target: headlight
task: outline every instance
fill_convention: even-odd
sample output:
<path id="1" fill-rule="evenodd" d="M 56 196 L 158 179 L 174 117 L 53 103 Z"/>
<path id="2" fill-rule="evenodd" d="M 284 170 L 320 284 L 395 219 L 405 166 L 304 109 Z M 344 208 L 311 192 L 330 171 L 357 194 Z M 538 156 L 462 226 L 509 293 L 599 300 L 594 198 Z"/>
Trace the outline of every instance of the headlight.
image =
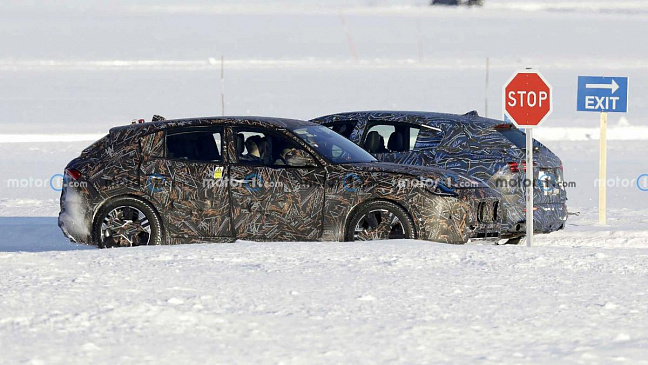
<path id="1" fill-rule="evenodd" d="M 431 192 L 433 194 L 443 196 L 450 196 L 455 197 L 459 195 L 456 192 L 454 187 L 450 186 L 440 179 L 420 178 L 421 181 L 425 187 L 427 191 Z"/>
<path id="2" fill-rule="evenodd" d="M 456 189 L 464 189 L 485 187 L 486 185 L 483 181 L 474 178 L 470 178 L 449 172 L 448 172 L 439 178 L 420 178 L 421 182 L 423 183 L 427 190 L 437 195 L 453 196 L 457 196 Z"/>

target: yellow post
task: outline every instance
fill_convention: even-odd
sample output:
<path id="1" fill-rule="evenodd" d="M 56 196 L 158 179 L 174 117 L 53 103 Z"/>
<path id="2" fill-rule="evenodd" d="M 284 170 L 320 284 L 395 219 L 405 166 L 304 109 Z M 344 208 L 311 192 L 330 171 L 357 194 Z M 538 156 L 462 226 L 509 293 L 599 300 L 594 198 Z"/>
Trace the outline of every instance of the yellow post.
<path id="1" fill-rule="evenodd" d="M 599 177 L 599 224 L 606 225 L 606 196 L 607 180 L 606 176 L 607 166 L 607 112 L 601 112 L 600 117 L 600 154 Z"/>

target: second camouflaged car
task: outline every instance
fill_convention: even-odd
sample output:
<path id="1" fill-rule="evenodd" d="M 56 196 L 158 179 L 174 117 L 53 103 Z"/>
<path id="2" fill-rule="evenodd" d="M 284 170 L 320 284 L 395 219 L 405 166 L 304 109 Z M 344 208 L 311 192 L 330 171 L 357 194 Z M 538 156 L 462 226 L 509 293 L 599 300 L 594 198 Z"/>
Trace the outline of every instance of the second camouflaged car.
<path id="1" fill-rule="evenodd" d="M 462 115 L 423 112 L 393 111 L 367 111 L 335 114 L 314 119 L 313 122 L 327 126 L 361 146 L 381 161 L 423 166 L 434 166 L 463 173 L 484 181 L 502 194 L 502 238 L 509 238 L 508 243 L 517 244 L 524 235 L 526 227 L 524 181 L 526 181 L 525 150 L 525 134 L 510 123 L 479 117 L 475 111 Z M 563 229 L 567 218 L 566 193 L 561 160 L 545 146 L 534 139 L 534 176 L 531 180 L 534 185 L 534 232 L 547 233 Z"/>
<path id="2" fill-rule="evenodd" d="M 498 238 L 500 228 L 499 193 L 477 181 L 439 169 L 381 163 L 361 148 L 327 128 L 306 121 L 250 117 L 223 117 L 159 121 L 112 128 L 109 134 L 86 149 L 66 167 L 59 224 L 65 235 L 74 241 L 105 247 L 228 241 L 239 239 L 267 241 L 359 240 L 413 238 L 457 244 L 464 243 L 471 238 Z"/>

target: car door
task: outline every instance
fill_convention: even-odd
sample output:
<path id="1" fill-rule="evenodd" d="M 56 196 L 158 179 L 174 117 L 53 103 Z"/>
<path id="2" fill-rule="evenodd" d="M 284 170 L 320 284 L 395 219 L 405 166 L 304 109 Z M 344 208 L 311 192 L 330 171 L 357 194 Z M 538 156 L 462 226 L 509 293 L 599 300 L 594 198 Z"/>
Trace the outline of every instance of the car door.
<path id="1" fill-rule="evenodd" d="M 165 159 L 171 179 L 170 204 L 168 219 L 170 223 L 169 232 L 172 237 L 189 238 L 201 240 L 220 238 L 233 237 L 231 226 L 231 210 L 227 180 L 229 174 L 223 140 L 224 129 L 220 126 L 209 126 L 207 127 L 185 127 L 170 130 L 166 132 L 166 150 Z"/>
<path id="2" fill-rule="evenodd" d="M 233 230 L 237 238 L 257 240 L 282 241 L 316 240 L 321 236 L 324 199 L 325 172 L 308 151 L 304 150 L 287 131 L 255 127 L 235 127 L 231 127 L 230 136 L 234 154 L 233 162 L 230 168 Z M 298 161 L 292 157 L 296 155 L 304 156 Z"/>
<path id="3" fill-rule="evenodd" d="M 166 222 L 168 215 L 167 213 L 171 211 L 171 202 L 172 180 L 169 162 L 165 158 L 165 131 L 159 131 L 142 136 L 140 142 L 141 157 L 138 169 L 139 174 L 139 187 L 141 192 L 156 208 L 160 212 L 162 220 L 165 221 L 165 226 L 170 226 Z"/>

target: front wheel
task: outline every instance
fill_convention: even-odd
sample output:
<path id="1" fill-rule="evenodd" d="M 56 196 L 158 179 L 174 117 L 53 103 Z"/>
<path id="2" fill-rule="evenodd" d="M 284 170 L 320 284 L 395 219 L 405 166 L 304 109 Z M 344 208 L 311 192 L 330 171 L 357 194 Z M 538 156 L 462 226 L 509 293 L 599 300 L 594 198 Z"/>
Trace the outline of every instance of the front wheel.
<path id="1" fill-rule="evenodd" d="M 129 197 L 122 197 L 114 200 L 105 205 L 100 211 L 98 215 L 93 228 L 93 236 L 95 244 L 100 248 L 123 247 L 127 247 L 149 245 L 158 245 L 162 244 L 162 225 L 159 217 L 151 205 L 135 198 Z"/>
<path id="2" fill-rule="evenodd" d="M 349 222 L 346 229 L 345 236 L 345 241 L 359 241 L 415 238 L 413 223 L 407 212 L 397 205 L 393 203 L 385 201 L 374 201 L 366 204 L 359 208 L 352 217 Z"/>

